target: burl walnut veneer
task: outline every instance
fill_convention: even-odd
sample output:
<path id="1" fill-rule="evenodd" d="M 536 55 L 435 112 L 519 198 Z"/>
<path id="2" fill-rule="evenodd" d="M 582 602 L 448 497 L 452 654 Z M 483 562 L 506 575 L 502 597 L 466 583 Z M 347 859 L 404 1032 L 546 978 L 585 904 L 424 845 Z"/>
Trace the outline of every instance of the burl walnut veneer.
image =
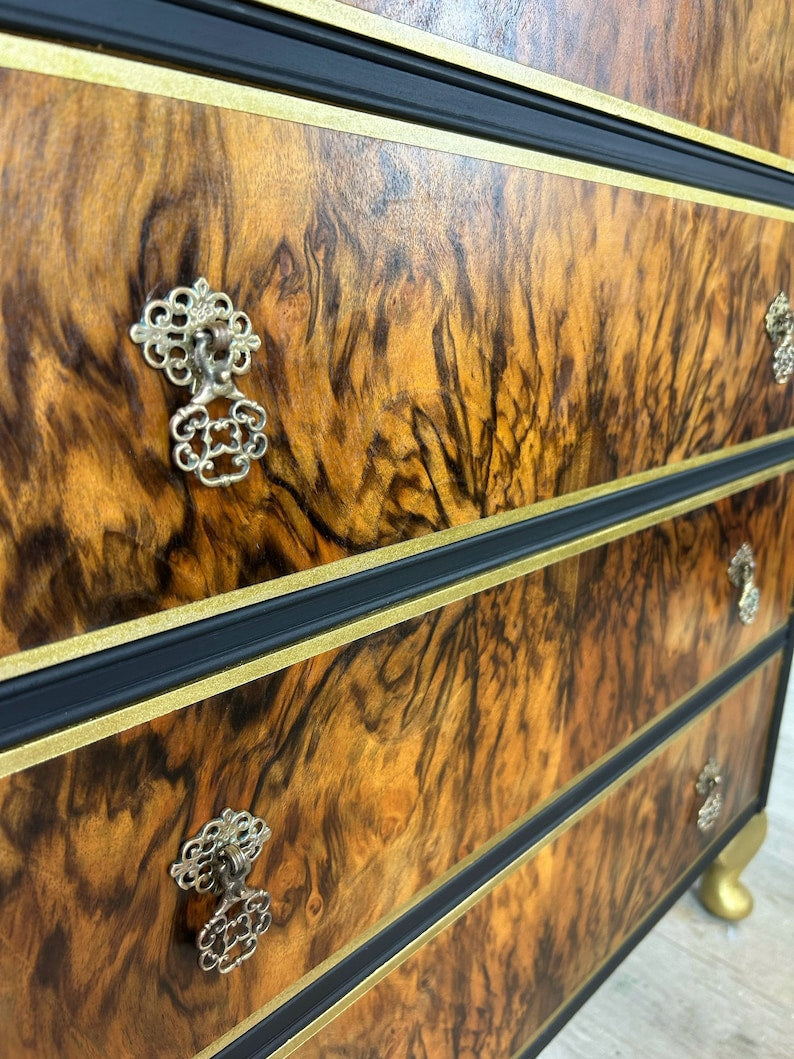
<path id="1" fill-rule="evenodd" d="M 5 1020 L 7 1048 L 68 1055 L 144 1054 L 154 1048 L 164 1012 L 174 1048 L 186 1054 L 203 1047 L 405 905 L 440 878 L 633 739 L 711 675 L 721 671 L 786 621 L 794 580 L 794 557 L 785 549 L 759 557 L 758 583 L 764 603 L 756 622 L 745 627 L 737 615 L 738 593 L 725 574 L 734 543 L 775 525 L 783 542 L 792 531 L 793 507 L 788 477 L 400 625 L 0 781 L 0 920 L 12 924 L 0 953 L 0 996 L 18 1018 Z M 255 867 L 272 896 L 273 923 L 263 943 L 263 974 L 248 966 L 219 985 L 197 969 L 193 933 L 207 902 L 181 895 L 165 871 L 183 835 L 191 835 L 226 805 L 248 807 L 274 831 Z M 32 950 L 29 923 L 50 908 L 51 923 Z M 120 974 L 119 931 L 136 966 Z M 63 967 L 55 979 L 43 953 L 60 951 Z M 45 1012 L 30 999 L 44 991 L 52 999 Z M 75 1021 L 66 1034 L 60 1013 L 72 1009 Z M 92 972 L 96 965 L 119 968 L 107 978 Z M 96 923 L 97 900 L 106 911 Z"/>
<path id="2" fill-rule="evenodd" d="M 753 703 L 769 699 L 780 669 L 777 658 L 650 762 L 644 770 L 616 788 L 585 817 L 541 849 L 524 865 L 296 1052 L 298 1059 L 344 1056 L 371 1059 L 411 1054 L 438 1057 L 512 1056 L 530 1043 L 568 998 L 592 976 L 710 843 L 693 825 L 701 802 L 695 786 L 703 762 L 714 753 L 724 762 L 726 779 L 725 823 L 755 801 L 770 719 L 768 708 L 753 712 Z M 378 1039 L 361 1035 L 361 1026 L 378 1026 Z M 597 870 L 582 872 L 582 864 L 597 865 Z"/>
<path id="3" fill-rule="evenodd" d="M 791 230 L 783 221 L 181 101 L 18 71 L 2 75 L 0 226 L 6 234 L 0 314 L 0 360 L 6 384 L 0 395 L 0 437 L 8 472 L 0 486 L 2 652 L 13 652 L 288 574 L 794 427 L 794 408 L 786 389 L 769 384 L 769 341 L 762 326 L 770 296 L 790 281 Z M 233 489 L 208 489 L 172 465 L 168 422 L 185 396 L 146 363 L 127 333 L 148 300 L 201 276 L 249 316 L 263 342 L 240 386 L 267 411 L 268 451 Z"/>
<path id="4" fill-rule="evenodd" d="M 794 460 L 793 167 L 789 13 L 782 2 L 698 6 L 643 5 L 457 4 L 373 0 L 106 4 L 88 0 L 66 15 L 56 0 L 32 0 L 26 11 L 0 0 L 0 451 L 0 1055 L 14 1059 L 370 1057 L 533 1056 L 677 897 L 707 868 L 706 904 L 736 918 L 751 908 L 737 876 L 758 841 L 794 640 Z"/>

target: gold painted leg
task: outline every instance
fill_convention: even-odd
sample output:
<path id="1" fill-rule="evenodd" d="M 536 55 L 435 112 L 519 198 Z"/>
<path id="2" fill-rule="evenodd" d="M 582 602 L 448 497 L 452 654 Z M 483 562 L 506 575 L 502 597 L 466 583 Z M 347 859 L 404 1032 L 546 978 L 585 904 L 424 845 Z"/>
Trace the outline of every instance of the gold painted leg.
<path id="1" fill-rule="evenodd" d="M 749 915 L 753 907 L 753 898 L 746 886 L 739 880 L 739 876 L 762 845 L 767 832 L 767 822 L 765 810 L 753 817 L 723 850 L 705 872 L 701 885 L 700 898 L 705 907 L 715 915 L 728 920 L 739 920 Z"/>

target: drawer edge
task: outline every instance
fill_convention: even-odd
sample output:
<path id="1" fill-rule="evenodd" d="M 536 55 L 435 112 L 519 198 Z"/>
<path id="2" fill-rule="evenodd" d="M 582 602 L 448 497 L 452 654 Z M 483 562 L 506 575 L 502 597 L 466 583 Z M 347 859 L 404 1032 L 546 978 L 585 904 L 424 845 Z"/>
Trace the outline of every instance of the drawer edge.
<path id="1" fill-rule="evenodd" d="M 466 912 L 644 768 L 723 699 L 769 664 L 780 664 L 775 708 L 785 691 L 784 651 L 791 623 L 674 706 L 620 748 L 574 780 L 560 793 L 455 867 L 386 924 L 378 924 L 291 989 L 248 1017 L 194 1058 L 205 1059 L 218 1055 L 225 1059 L 239 1059 L 252 1053 L 285 1058 Z M 748 808 L 746 817 L 739 817 L 707 847 L 697 863 L 699 872 L 763 804 L 761 796 Z M 355 966 L 363 953 L 364 968 Z"/>
<path id="2" fill-rule="evenodd" d="M 688 869 L 681 874 L 673 886 L 656 902 L 643 920 L 635 929 L 602 963 L 583 984 L 574 996 L 560 1006 L 550 1017 L 534 1037 L 515 1053 L 510 1059 L 535 1059 L 567 1023 L 686 892 L 714 859 L 759 812 L 765 812 L 760 807 L 760 797 L 737 814 L 722 834 L 711 843 Z"/>
<path id="3" fill-rule="evenodd" d="M 0 778 L 138 725 L 389 627 L 688 512 L 794 469 L 793 439 L 787 436 L 773 444 L 729 459 L 619 491 L 606 504 L 602 498 L 538 515 L 530 527 L 522 521 L 385 566 L 233 612 L 0 681 Z M 739 478 L 731 477 L 740 467 L 749 473 Z"/>
<path id="4" fill-rule="evenodd" d="M 589 87 L 545 71 L 422 29 L 411 24 L 336 0 L 253 0 L 284 12 L 325 24 L 378 41 L 391 44 L 559 98 L 661 131 L 736 154 L 794 173 L 794 160 L 755 145 Z"/>
<path id="5" fill-rule="evenodd" d="M 57 70 L 64 76 L 125 87 L 131 79 L 138 90 L 256 112 L 265 106 L 272 116 L 486 158 L 738 210 L 791 219 L 791 172 L 780 166 L 661 129 L 560 98 L 488 73 L 453 67 L 439 59 L 371 39 L 365 42 L 333 27 L 261 7 L 231 13 L 228 8 L 208 2 L 199 9 L 148 2 L 108 20 L 102 0 L 84 2 L 80 19 L 62 15 L 57 4 L 42 0 L 22 14 L 17 6 L 0 2 L 0 26 L 17 33 L 34 33 L 72 42 L 67 48 L 44 41 L 18 46 L 14 59 L 17 68 Z M 139 57 L 125 58 L 79 51 L 97 45 Z M 147 76 L 141 58 L 181 66 L 197 72 L 151 67 Z M 222 88 L 212 78 L 230 78 Z M 12 49 L 8 38 L 1 42 L 9 54 Z M 63 50 L 74 53 L 64 61 Z"/>

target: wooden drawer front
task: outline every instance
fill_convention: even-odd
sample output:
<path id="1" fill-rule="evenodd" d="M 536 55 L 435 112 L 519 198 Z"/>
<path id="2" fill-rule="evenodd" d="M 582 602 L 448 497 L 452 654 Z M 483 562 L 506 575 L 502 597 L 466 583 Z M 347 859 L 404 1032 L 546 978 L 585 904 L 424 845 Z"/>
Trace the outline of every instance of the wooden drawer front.
<path id="1" fill-rule="evenodd" d="M 201 1048 L 418 894 L 420 890 L 553 793 L 786 619 L 792 583 L 791 554 L 780 548 L 758 557 L 763 606 L 754 625 L 745 628 L 736 617 L 736 595 L 725 574 L 732 547 L 744 538 L 791 541 L 792 504 L 785 508 L 783 480 L 730 500 L 310 660 L 9 778 L 0 783 L 0 924 L 10 924 L 0 955 L 0 981 L 20 991 L 14 1001 L 22 1039 L 34 1038 L 33 1019 L 45 1041 L 60 1041 L 58 1054 L 105 1055 L 133 1040 L 136 1054 L 150 1054 L 166 1019 L 178 1053 Z M 193 941 L 202 911 L 180 893 L 166 871 L 183 841 L 226 806 L 250 809 L 265 819 L 273 830 L 251 879 L 272 891 L 274 920 L 263 952 L 226 978 L 198 971 Z M 65 1043 L 63 1010 L 75 1012 L 74 1041 Z M 57 977 L 39 951 L 63 953 Z"/>
<path id="2" fill-rule="evenodd" d="M 0 161 L 4 174 L 0 221 L 7 236 L 2 264 L 0 435 L 8 472 L 0 489 L 2 652 L 22 649 L 235 589 L 760 436 L 794 425 L 790 388 L 774 384 L 764 320 L 769 301 L 791 278 L 791 228 L 781 221 L 185 102 L 20 72 L 1 74 Z M 267 410 L 269 450 L 241 483 L 213 490 L 172 466 L 168 422 L 187 395 L 146 364 L 127 332 L 148 298 L 201 276 L 230 295 L 264 340 L 240 386 Z"/>
<path id="3" fill-rule="evenodd" d="M 695 792 L 696 779 L 712 754 L 724 766 L 725 802 L 716 833 L 753 802 L 758 790 L 779 663 L 778 658 L 732 694 L 641 771 L 484 898 L 452 926 L 420 950 L 295 1053 L 297 1059 L 336 1056 L 391 1056 L 411 1055 L 481 1059 L 510 1056 L 535 1035 L 565 1001 L 576 993 L 673 887 L 715 835 L 703 836 L 696 827 L 697 810 L 702 801 Z"/>
<path id="4" fill-rule="evenodd" d="M 794 108 L 789 59 L 794 42 L 794 29 L 788 0 L 768 0 L 762 5 L 749 0 L 733 0 L 728 7 L 716 0 L 699 3 L 696 18 L 691 8 L 671 0 L 652 0 L 630 6 L 621 0 L 608 0 L 597 7 L 586 0 L 569 0 L 565 4 L 535 3 L 516 6 L 511 0 L 499 0 L 486 4 L 448 0 L 344 0 L 348 4 L 569 80 L 789 157 L 794 155 Z"/>

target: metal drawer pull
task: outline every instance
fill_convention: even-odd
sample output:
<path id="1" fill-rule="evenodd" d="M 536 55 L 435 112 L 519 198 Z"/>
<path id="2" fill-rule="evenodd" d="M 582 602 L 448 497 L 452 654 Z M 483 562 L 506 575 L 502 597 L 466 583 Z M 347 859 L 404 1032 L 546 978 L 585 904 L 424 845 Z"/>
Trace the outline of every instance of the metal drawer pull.
<path id="1" fill-rule="evenodd" d="M 221 895 L 215 913 L 199 932 L 196 939 L 200 967 L 207 972 L 216 968 L 226 974 L 254 954 L 260 936 L 266 932 L 271 922 L 270 895 L 267 891 L 251 889 L 244 882 L 264 844 L 271 836 L 270 829 L 263 820 L 248 813 L 225 808 L 219 817 L 207 822 L 196 835 L 183 843 L 179 859 L 170 865 L 170 874 L 182 889 Z M 227 914 L 237 905 L 241 906 L 231 915 Z"/>
<path id="2" fill-rule="evenodd" d="M 729 579 L 734 586 L 741 589 L 738 605 L 739 618 L 742 623 L 748 625 L 753 622 L 758 612 L 760 604 L 760 591 L 754 582 L 755 561 L 752 549 L 749 544 L 743 543 L 731 561 L 728 571 Z"/>
<path id="3" fill-rule="evenodd" d="M 709 758 L 696 783 L 697 794 L 705 800 L 698 812 L 697 826 L 700 831 L 705 833 L 711 830 L 715 825 L 723 807 L 722 784 L 721 770 L 715 758 Z"/>
<path id="4" fill-rule="evenodd" d="M 777 383 L 782 384 L 794 373 L 794 318 L 789 301 L 782 290 L 774 299 L 769 307 L 766 317 L 766 330 L 775 347 L 773 353 L 773 371 Z"/>
<path id="5" fill-rule="evenodd" d="M 130 328 L 131 339 L 141 346 L 146 363 L 159 370 L 175 385 L 189 387 L 192 397 L 190 402 L 174 414 L 170 421 L 170 433 L 174 443 L 171 455 L 177 467 L 186 472 L 193 472 L 204 485 L 212 487 L 227 486 L 246 477 L 253 461 L 263 458 L 267 447 L 265 411 L 258 403 L 244 396 L 232 379 L 250 372 L 252 354 L 262 345 L 247 315 L 235 310 L 228 295 L 211 289 L 205 278 L 198 278 L 192 287 L 176 287 L 163 299 L 151 299 L 144 307 L 141 321 Z M 207 406 L 220 398 L 230 403 L 226 415 L 212 419 Z M 223 471 L 217 468 L 218 458 L 223 458 Z"/>

